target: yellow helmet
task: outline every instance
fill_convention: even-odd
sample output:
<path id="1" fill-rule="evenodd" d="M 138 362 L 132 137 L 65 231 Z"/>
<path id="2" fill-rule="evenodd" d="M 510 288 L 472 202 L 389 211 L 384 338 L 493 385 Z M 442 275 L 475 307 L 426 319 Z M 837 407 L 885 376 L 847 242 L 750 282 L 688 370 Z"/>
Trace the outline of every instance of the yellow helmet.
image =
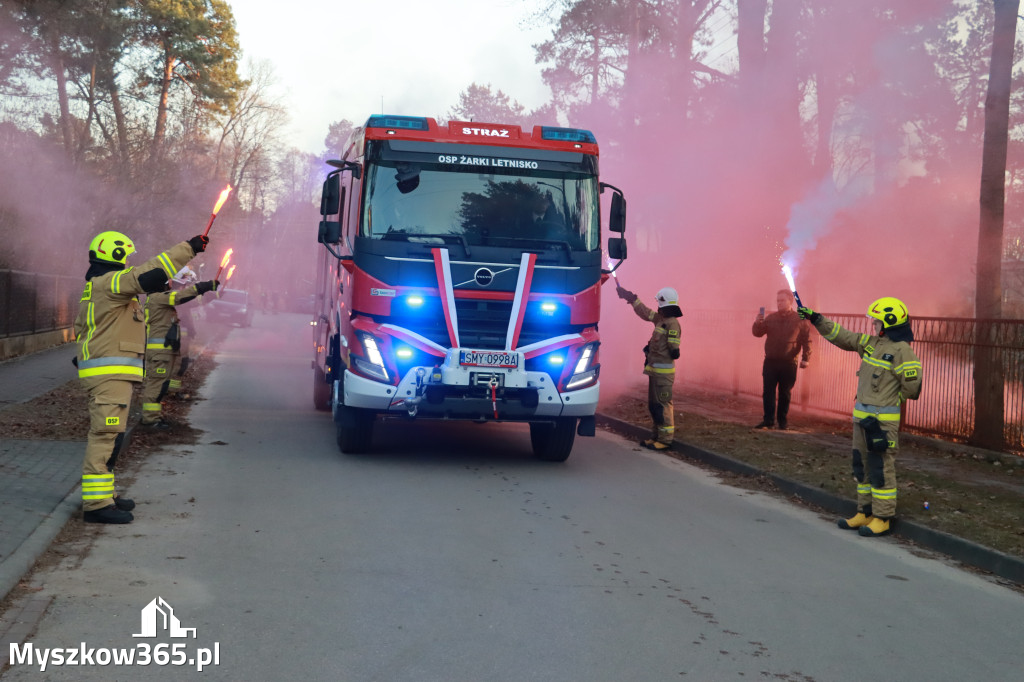
<path id="1" fill-rule="evenodd" d="M 883 297 L 873 302 L 869 307 L 867 312 L 867 316 L 881 321 L 885 329 L 901 325 L 909 321 L 909 315 L 906 306 L 898 299 L 891 297 Z"/>
<path id="2" fill-rule="evenodd" d="M 124 265 L 128 256 L 135 252 L 135 246 L 131 239 L 118 231 L 106 231 L 97 235 L 89 245 L 89 257 L 91 261 L 113 263 Z"/>

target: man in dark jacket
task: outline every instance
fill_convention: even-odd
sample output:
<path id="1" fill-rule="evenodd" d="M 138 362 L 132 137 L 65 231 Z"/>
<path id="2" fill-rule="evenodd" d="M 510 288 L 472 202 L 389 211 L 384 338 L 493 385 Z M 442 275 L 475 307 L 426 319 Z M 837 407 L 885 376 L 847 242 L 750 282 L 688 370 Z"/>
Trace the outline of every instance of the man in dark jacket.
<path id="1" fill-rule="evenodd" d="M 765 354 L 763 366 L 763 420 L 754 428 L 771 428 L 777 423 L 780 430 L 788 429 L 788 414 L 791 398 L 791 392 L 796 380 L 798 363 L 800 368 L 806 368 L 811 354 L 810 326 L 794 309 L 794 296 L 788 289 L 782 289 L 777 294 L 777 311 L 765 317 L 762 311 L 753 322 L 752 332 L 755 337 L 766 337 L 764 346 Z M 776 404 L 776 389 L 779 398 Z"/>

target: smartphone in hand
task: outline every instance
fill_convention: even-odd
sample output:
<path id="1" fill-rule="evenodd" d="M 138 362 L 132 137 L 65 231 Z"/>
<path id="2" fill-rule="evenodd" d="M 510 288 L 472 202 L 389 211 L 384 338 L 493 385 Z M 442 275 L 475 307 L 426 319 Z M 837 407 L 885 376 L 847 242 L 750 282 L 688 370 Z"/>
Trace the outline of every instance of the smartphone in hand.
<path id="1" fill-rule="evenodd" d="M 765 307 L 763 306 L 759 308 L 759 315 L 760 317 L 764 317 L 765 313 Z"/>

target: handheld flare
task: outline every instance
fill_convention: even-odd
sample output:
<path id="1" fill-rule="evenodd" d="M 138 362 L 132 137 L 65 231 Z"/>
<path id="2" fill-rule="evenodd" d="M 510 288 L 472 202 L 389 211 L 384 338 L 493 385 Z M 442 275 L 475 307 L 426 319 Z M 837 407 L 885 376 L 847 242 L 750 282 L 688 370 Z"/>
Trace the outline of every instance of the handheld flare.
<path id="1" fill-rule="evenodd" d="M 221 208 L 226 201 L 233 188 L 229 185 L 220 193 L 219 198 L 214 207 L 203 235 L 207 236 L 218 213 Z"/>
<path id="2" fill-rule="evenodd" d="M 612 261 L 610 258 L 608 261 L 608 271 L 611 276 L 616 280 L 615 283 L 616 288 L 621 287 L 621 283 L 619 280 L 618 275 L 616 271 L 612 266 Z"/>
<path id="3" fill-rule="evenodd" d="M 798 309 L 803 307 L 802 303 L 796 289 L 791 267 L 787 264 L 782 264 L 782 271 L 785 277 L 796 302 Z"/>
<path id="4" fill-rule="evenodd" d="M 229 248 L 225 253 L 220 263 L 220 266 L 217 275 L 214 279 L 218 281 L 220 280 L 220 276 L 224 269 L 227 265 L 233 252 L 233 248 Z"/>
<path id="5" fill-rule="evenodd" d="M 226 274 L 225 282 L 229 281 L 231 278 L 235 270 L 236 266 L 235 264 L 232 264 L 228 271 L 227 276 Z"/>

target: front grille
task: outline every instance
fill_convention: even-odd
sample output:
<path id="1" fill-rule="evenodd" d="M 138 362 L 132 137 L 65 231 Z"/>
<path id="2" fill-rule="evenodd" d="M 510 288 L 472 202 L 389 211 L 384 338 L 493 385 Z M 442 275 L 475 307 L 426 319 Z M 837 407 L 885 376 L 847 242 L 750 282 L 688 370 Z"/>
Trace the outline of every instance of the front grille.
<path id="1" fill-rule="evenodd" d="M 455 303 L 458 323 L 460 346 L 485 350 L 504 349 L 512 307 L 512 301 L 457 299 Z M 388 319 L 379 319 L 413 331 L 445 347 L 451 345 L 439 301 L 430 307 L 434 314 L 410 316 L 398 316 Z M 549 320 L 542 323 L 530 320 L 528 315 L 524 320 L 520 333 L 518 345 L 523 346 L 557 336 L 582 331 L 582 325 L 553 324 Z"/>

